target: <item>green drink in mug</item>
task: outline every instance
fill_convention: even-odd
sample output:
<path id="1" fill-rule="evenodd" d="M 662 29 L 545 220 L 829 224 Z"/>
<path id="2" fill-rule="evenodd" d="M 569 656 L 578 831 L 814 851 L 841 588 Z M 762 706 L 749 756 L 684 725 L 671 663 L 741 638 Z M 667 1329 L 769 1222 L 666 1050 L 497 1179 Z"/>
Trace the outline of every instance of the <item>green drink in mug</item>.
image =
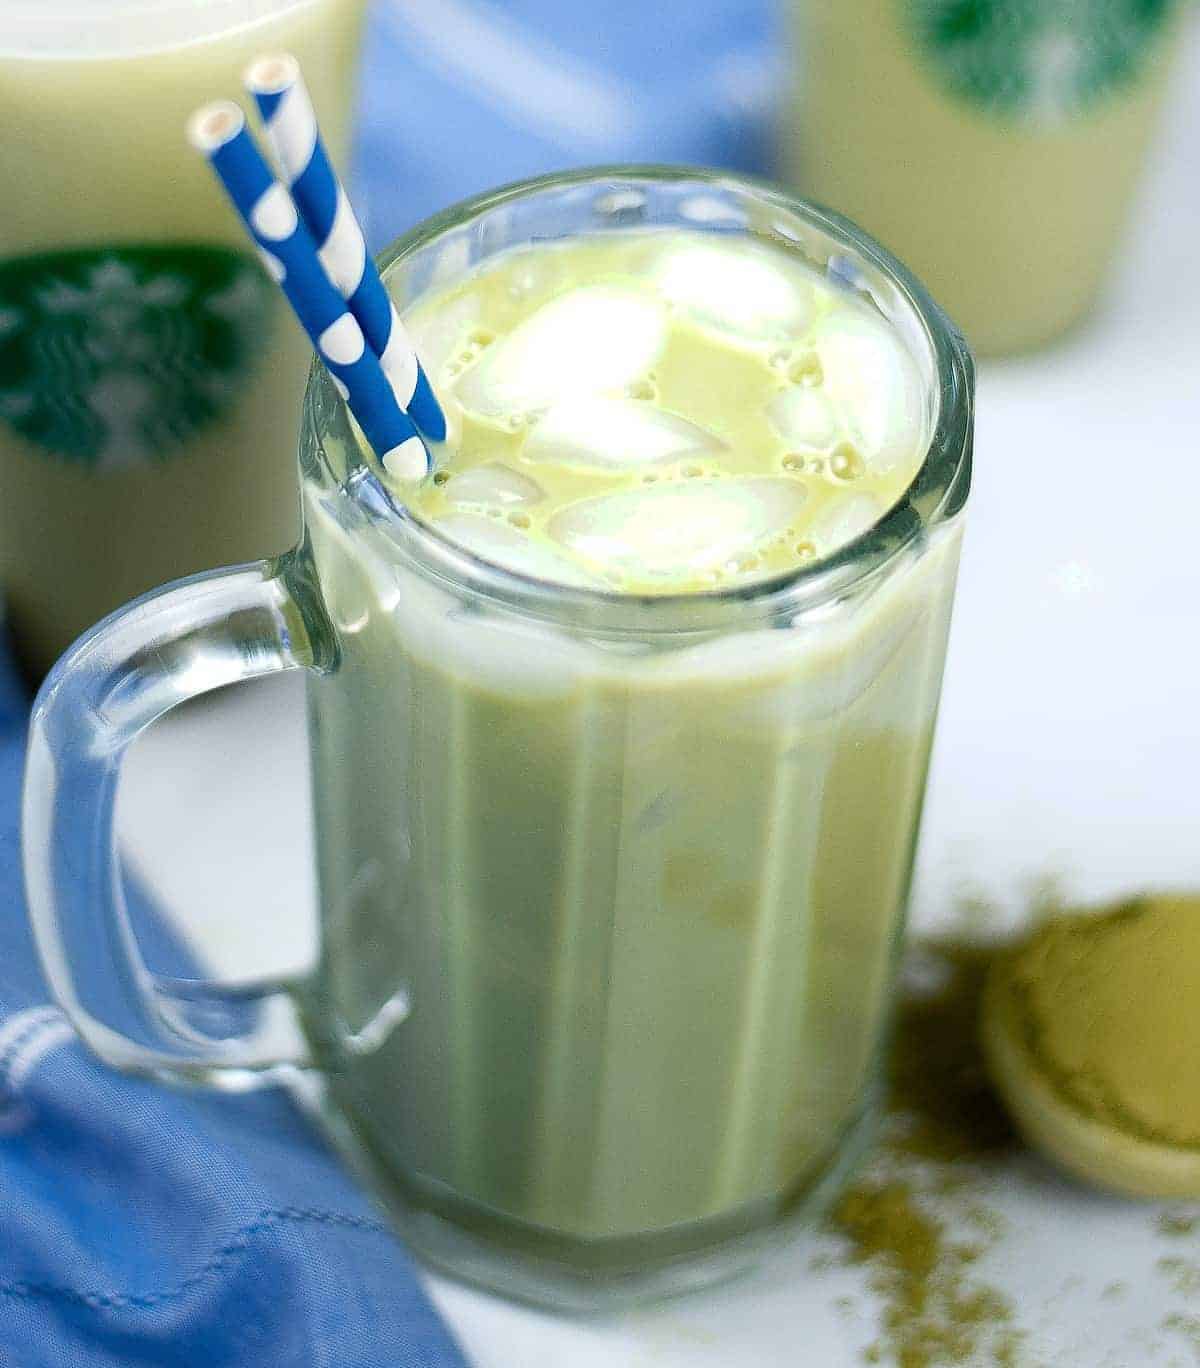
<path id="1" fill-rule="evenodd" d="M 1082 315 L 1097 295 L 1125 225 L 1160 108 L 1186 5 L 1170 0 L 794 0 L 795 92 L 784 131 L 785 162 L 793 184 L 865 225 L 925 279 L 980 353 L 1004 353 L 1030 348 L 1055 338 Z"/>
<path id="2" fill-rule="evenodd" d="M 848 223 L 766 187 L 693 172 L 618 170 L 551 177 L 483 197 L 427 223 L 385 254 L 385 273 L 451 424 L 433 473 L 415 486 L 391 485 L 364 451 L 328 378 L 313 373 L 299 453 L 306 533 L 286 558 L 177 585 L 79 643 L 54 671 L 37 706 L 26 791 L 27 876 L 36 934 L 55 990 L 93 1048 L 118 1067 L 236 1087 L 301 1069 L 330 1132 L 385 1200 L 413 1249 L 447 1271 L 525 1298 L 576 1309 L 678 1289 L 738 1268 L 768 1236 L 814 1208 L 851 1163 L 870 1125 L 942 667 L 970 464 L 973 371 L 962 341 L 906 270 Z M 293 666 L 308 669 L 322 948 L 306 978 L 236 991 L 149 982 L 137 966 L 107 870 L 78 883 L 78 804 L 106 801 L 125 745 L 159 713 L 196 691 Z"/>
<path id="3" fill-rule="evenodd" d="M 347 148 L 363 0 L 212 0 L 202 5 L 180 0 L 18 0 L 5 6 L 0 48 L 0 175 L 7 195 L 0 223 L 0 586 L 24 661 L 39 677 L 74 637 L 117 605 L 165 579 L 290 545 L 297 531 L 291 469 L 308 348 L 205 168 L 184 152 L 183 127 L 190 110 L 215 92 L 236 93 L 236 73 L 263 48 L 288 48 L 301 56 L 331 149 L 340 158 Z"/>

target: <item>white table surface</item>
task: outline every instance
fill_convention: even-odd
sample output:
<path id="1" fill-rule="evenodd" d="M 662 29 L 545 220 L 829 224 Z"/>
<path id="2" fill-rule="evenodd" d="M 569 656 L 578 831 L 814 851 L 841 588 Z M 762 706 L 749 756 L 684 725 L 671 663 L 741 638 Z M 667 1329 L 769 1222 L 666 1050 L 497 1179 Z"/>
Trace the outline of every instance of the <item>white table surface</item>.
<path id="1" fill-rule="evenodd" d="M 981 367 L 975 485 L 919 865 L 913 917 L 928 926 L 968 893 L 1017 913 L 1047 879 L 1074 897 L 1100 899 L 1150 887 L 1200 887 L 1200 100 L 1200 28 L 1196 25 L 1118 277 L 1090 325 L 1050 353 Z M 302 964 L 314 942 L 302 699 L 297 679 L 262 684 L 162 723 L 135 748 L 121 795 L 121 825 L 150 883 L 214 967 L 235 975 Z M 581 1323 L 544 1315 L 430 1277 L 434 1297 L 479 1368 L 698 1368 L 849 1367 L 874 1337 L 873 1307 L 860 1271 L 809 1272 L 822 1237 L 812 1234 L 740 1282 L 647 1312 Z M 1010 1227 L 980 1272 L 1015 1299 L 1029 1363 L 1094 1367 L 1196 1363 L 1198 1349 L 1161 1326 L 1166 1314 L 1188 1309 L 1155 1264 L 1164 1253 L 1151 1210 L 1071 1189 L 1030 1158 L 997 1175 L 990 1198 Z M 1116 1279 L 1133 1285 L 1136 1295 L 1105 1301 L 1098 1291 Z M 857 1296 L 853 1315 L 833 1305 L 848 1290 Z"/>

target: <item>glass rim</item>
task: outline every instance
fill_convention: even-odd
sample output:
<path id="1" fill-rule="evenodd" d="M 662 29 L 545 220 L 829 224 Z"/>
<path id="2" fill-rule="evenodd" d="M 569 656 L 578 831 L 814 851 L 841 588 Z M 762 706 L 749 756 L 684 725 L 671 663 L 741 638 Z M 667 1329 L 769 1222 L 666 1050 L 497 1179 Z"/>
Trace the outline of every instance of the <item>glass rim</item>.
<path id="1" fill-rule="evenodd" d="M 962 335 L 909 270 L 863 230 L 839 213 L 794 195 L 770 181 L 741 174 L 684 165 L 612 164 L 541 175 L 480 193 L 431 216 L 389 244 L 376 258 L 385 280 L 389 271 L 447 234 L 514 200 L 528 200 L 542 192 L 588 186 L 615 192 L 641 184 L 686 183 L 752 198 L 802 220 L 807 226 L 855 252 L 891 284 L 923 328 L 932 358 L 937 408 L 922 464 L 904 494 L 873 526 L 824 559 L 749 583 L 688 592 L 633 594 L 615 589 L 559 584 L 506 568 L 462 547 L 392 500 L 376 479 L 338 481 L 325 451 L 323 415 L 331 415 L 337 438 L 351 450 L 358 442 L 325 369 L 314 362 L 304 401 L 304 424 L 315 440 L 326 473 L 373 524 L 385 523 L 385 532 L 417 561 L 422 569 L 453 589 L 466 590 L 533 616 L 581 622 L 619 633 L 708 629 L 750 614 L 768 616 L 785 610 L 806 611 L 841 597 L 881 574 L 965 506 L 970 487 L 974 399 L 974 362 Z M 794 251 L 798 245 L 782 236 L 766 239 Z"/>

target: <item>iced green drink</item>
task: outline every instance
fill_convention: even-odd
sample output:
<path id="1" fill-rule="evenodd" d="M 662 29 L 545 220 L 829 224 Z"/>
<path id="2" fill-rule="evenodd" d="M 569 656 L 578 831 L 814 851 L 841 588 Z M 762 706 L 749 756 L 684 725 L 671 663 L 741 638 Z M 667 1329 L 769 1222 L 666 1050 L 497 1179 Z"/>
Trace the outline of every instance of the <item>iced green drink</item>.
<path id="1" fill-rule="evenodd" d="M 942 420 L 933 353 L 913 303 L 847 252 L 764 232 L 704 230 L 681 221 L 670 227 L 611 229 L 500 251 L 467 270 L 448 247 L 431 281 L 399 263 L 389 279 L 451 424 L 433 475 L 417 486 L 366 480 L 434 559 L 423 567 L 403 554 L 384 522 L 349 522 L 336 491 L 367 479 L 361 451 L 326 439 L 305 480 L 305 516 L 317 578 L 337 639 L 337 672 L 311 687 L 314 792 L 324 939 L 318 1019 L 338 1122 L 404 1212 L 406 1237 L 436 1262 L 519 1293 L 584 1306 L 615 1281 L 777 1222 L 843 1162 L 871 1106 L 923 790 L 956 568 L 958 519 L 912 541 L 914 491 Z M 891 547 L 893 558 L 819 606 L 794 600 L 795 585 L 835 586 L 865 546 Z M 515 599 L 464 586 L 474 574 L 508 583 Z M 500 1273 L 470 1242 L 511 1254 Z"/>
<path id="2" fill-rule="evenodd" d="M 1162 103 L 1170 61 L 1187 6 L 1176 0 L 793 0 L 796 62 L 793 101 L 783 132 L 786 173 L 802 191 L 857 220 L 921 274 L 979 352 L 1004 353 L 1034 347 L 1055 338 L 1082 315 L 1099 292 L 1130 211 Z"/>
<path id="3" fill-rule="evenodd" d="M 612 168 L 548 177 L 484 195 L 414 229 L 380 263 L 450 420 L 429 476 L 403 485 L 366 449 L 331 376 L 312 370 L 298 451 L 305 534 L 287 556 L 179 581 L 115 615 L 67 652 L 33 709 L 24 802 L 25 871 L 32 926 L 53 991 L 91 1049 L 120 1069 L 238 1089 L 283 1076 L 296 1083 L 423 1258 L 462 1279 L 559 1309 L 595 1309 L 688 1289 L 746 1266 L 768 1241 L 821 1208 L 860 1152 L 873 1118 L 972 466 L 973 366 L 960 336 L 907 270 L 849 222 L 767 186 L 682 168 Z M 121 899 L 111 800 L 124 751 L 165 710 L 216 686 L 293 668 L 308 671 L 320 951 L 302 976 L 218 985 L 158 976 L 139 958 Z"/>

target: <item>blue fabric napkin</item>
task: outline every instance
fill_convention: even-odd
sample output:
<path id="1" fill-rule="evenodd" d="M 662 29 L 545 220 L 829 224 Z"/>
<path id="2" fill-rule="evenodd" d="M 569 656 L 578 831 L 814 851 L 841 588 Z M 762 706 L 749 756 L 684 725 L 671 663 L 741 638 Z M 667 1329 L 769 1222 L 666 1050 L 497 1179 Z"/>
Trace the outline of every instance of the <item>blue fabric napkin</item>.
<path id="1" fill-rule="evenodd" d="M 466 1361 L 424 1295 L 409 1257 L 374 1208 L 284 1093 L 271 1091 L 238 1096 L 176 1090 L 118 1075 L 90 1057 L 49 999 L 28 931 L 19 870 L 18 811 L 28 703 L 0 642 L 0 1367 L 15 1368 L 460 1368 Z M 186 971 L 186 959 L 145 900 L 130 896 L 147 958 L 158 967 Z"/>
<path id="2" fill-rule="evenodd" d="M 353 192 L 374 251 L 426 216 L 484 189 L 566 167 L 617 161 L 678 162 L 771 173 L 779 103 L 786 74 L 785 5 L 778 0 L 496 0 L 375 0 L 370 10 L 364 50 L 362 116 Z"/>

